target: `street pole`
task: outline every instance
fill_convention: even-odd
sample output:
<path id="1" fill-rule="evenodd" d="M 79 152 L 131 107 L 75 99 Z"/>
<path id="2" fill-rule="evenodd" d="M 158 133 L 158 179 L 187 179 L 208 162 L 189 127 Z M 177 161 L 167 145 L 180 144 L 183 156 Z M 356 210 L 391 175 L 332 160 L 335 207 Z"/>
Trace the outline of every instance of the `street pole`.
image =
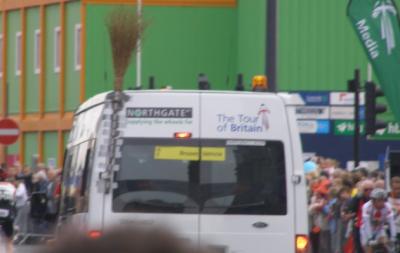
<path id="1" fill-rule="evenodd" d="M 267 46 L 266 51 L 266 71 L 268 78 L 268 91 L 276 92 L 278 87 L 276 82 L 277 80 L 276 75 L 277 53 L 276 55 L 277 47 L 277 18 L 278 0 L 268 0 L 266 5 L 267 9 L 266 32 L 266 42 Z"/>
<path id="2" fill-rule="evenodd" d="M 354 168 L 358 167 L 360 162 L 359 151 L 360 128 L 360 118 L 359 116 L 360 100 L 359 96 L 360 92 L 360 70 L 356 68 L 354 75 L 354 94 L 355 98 L 354 113 L 355 128 L 354 135 L 354 141 L 353 145 L 354 151 L 353 149 L 354 155 L 353 153 L 354 159 Z"/>
<path id="3" fill-rule="evenodd" d="M 140 89 L 141 85 L 142 75 L 141 77 L 142 67 L 142 61 L 141 40 L 142 32 L 141 34 L 142 20 L 142 0 L 137 0 L 137 12 L 139 27 L 139 31 L 138 35 L 139 35 L 136 47 L 136 88 L 139 89 Z"/>

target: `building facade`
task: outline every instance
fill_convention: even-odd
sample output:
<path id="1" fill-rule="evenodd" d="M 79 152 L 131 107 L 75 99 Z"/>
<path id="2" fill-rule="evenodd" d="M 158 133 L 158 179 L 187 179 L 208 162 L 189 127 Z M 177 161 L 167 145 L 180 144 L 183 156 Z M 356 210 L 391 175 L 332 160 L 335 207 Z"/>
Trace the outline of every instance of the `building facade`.
<path id="1" fill-rule="evenodd" d="M 355 68 L 360 68 L 364 79 L 367 75 L 367 59 L 346 15 L 347 0 L 334 1 L 330 0 L 279 0 L 274 10 L 270 0 L 143 0 L 144 6 L 143 15 L 148 27 L 143 36 L 142 85 L 147 88 L 147 79 L 154 75 L 157 88 L 168 85 L 176 89 L 197 89 L 197 75 L 204 72 L 209 78 L 213 89 L 235 89 L 237 73 L 242 73 L 248 85 L 252 76 L 258 74 L 270 74 L 275 76 L 277 89 L 285 91 L 310 90 L 344 90 Z M 113 74 L 111 51 L 105 20 L 113 8 L 122 5 L 135 11 L 136 0 L 2 0 L 0 4 L 0 49 L 1 116 L 14 118 L 20 124 L 21 134 L 18 143 L 1 149 L 0 160 L 6 161 L 17 157 L 23 163 L 29 164 L 33 155 L 37 154 L 42 162 L 62 165 L 64 148 L 72 122 L 73 112 L 81 102 L 94 95 L 112 88 Z M 130 88 L 136 85 L 135 64 L 133 60 L 125 79 L 124 88 Z M 274 22 L 272 29 L 270 23 Z"/>

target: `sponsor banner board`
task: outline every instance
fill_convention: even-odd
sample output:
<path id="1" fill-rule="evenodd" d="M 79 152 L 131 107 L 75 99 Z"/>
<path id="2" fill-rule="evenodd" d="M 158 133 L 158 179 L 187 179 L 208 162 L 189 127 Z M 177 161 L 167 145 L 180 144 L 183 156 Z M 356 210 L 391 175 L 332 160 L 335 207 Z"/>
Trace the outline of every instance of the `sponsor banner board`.
<path id="1" fill-rule="evenodd" d="M 355 128 L 355 124 L 354 121 L 350 120 L 337 120 L 335 121 L 334 122 L 334 135 L 346 135 L 351 136 L 349 135 L 354 135 Z M 364 134 L 365 125 L 364 122 L 361 122 L 360 125 L 360 133 L 363 134 Z"/>
<path id="2" fill-rule="evenodd" d="M 354 93 L 348 92 L 331 92 L 330 95 L 330 105 L 354 105 L 355 103 L 355 97 Z M 364 105 L 365 103 L 365 96 L 364 92 L 361 92 L 359 97 L 360 99 L 360 105 Z"/>
<path id="3" fill-rule="evenodd" d="M 328 106 L 330 97 L 329 92 L 300 92 L 299 94 L 302 98 L 305 104 L 305 105 L 312 106 Z"/>
<path id="4" fill-rule="evenodd" d="M 334 120 L 353 120 L 354 118 L 354 107 L 336 106 L 334 106 L 330 108 L 330 118 Z M 359 114 L 360 120 L 364 120 L 365 118 L 365 107 L 360 107 Z"/>
<path id="5" fill-rule="evenodd" d="M 392 121 L 393 122 L 388 122 L 388 124 L 386 128 L 385 129 L 377 130 L 375 135 L 372 138 L 372 139 L 377 140 L 399 140 L 400 138 L 400 123 Z"/>
<path id="6" fill-rule="evenodd" d="M 328 120 L 298 120 L 297 122 L 300 134 L 329 134 L 330 132 L 330 121 Z"/>
<path id="7" fill-rule="evenodd" d="M 375 135 L 371 136 L 370 139 L 375 140 L 399 140 L 400 138 L 400 124 L 396 122 L 388 122 L 388 124 L 387 128 L 379 130 L 377 130 Z M 334 131 L 333 131 L 335 135 L 353 135 L 355 126 L 354 121 L 350 120 L 337 120 L 335 121 L 334 122 Z M 365 126 L 364 122 L 361 122 L 360 127 L 360 132 L 361 134 L 365 134 L 364 127 Z"/>
<path id="8" fill-rule="evenodd" d="M 299 106 L 297 107 L 296 108 L 296 113 L 297 119 L 329 119 L 329 107 L 317 106 Z"/>

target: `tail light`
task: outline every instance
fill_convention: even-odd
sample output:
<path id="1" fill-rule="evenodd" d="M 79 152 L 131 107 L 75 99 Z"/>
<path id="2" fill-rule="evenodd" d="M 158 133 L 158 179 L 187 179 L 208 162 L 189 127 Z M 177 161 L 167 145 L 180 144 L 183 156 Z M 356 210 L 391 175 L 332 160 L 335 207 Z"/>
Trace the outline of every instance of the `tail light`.
<path id="1" fill-rule="evenodd" d="M 188 132 L 176 132 L 178 133 L 174 133 L 174 137 L 177 139 L 190 139 L 192 137 L 192 133 Z"/>
<path id="2" fill-rule="evenodd" d="M 92 231 L 89 231 L 88 234 L 89 238 L 94 239 L 96 239 L 102 236 L 102 233 L 99 231 L 95 231 L 96 230 Z"/>
<path id="3" fill-rule="evenodd" d="M 303 253 L 307 251 L 309 244 L 309 240 L 308 236 L 304 235 L 297 235 L 296 238 L 296 253 Z"/>

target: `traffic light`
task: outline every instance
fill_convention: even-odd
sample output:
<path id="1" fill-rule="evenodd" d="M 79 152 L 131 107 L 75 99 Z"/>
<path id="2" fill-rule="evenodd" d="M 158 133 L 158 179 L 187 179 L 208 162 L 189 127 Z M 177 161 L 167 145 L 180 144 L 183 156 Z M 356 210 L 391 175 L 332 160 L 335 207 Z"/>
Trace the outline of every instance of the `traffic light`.
<path id="1" fill-rule="evenodd" d="M 381 113 L 386 112 L 387 108 L 385 105 L 376 103 L 377 98 L 384 95 L 380 88 L 379 88 L 372 82 L 366 82 L 365 89 L 365 129 L 366 135 L 374 135 L 377 130 L 381 129 L 386 128 L 387 124 L 383 121 L 377 119 L 377 115 Z"/>

